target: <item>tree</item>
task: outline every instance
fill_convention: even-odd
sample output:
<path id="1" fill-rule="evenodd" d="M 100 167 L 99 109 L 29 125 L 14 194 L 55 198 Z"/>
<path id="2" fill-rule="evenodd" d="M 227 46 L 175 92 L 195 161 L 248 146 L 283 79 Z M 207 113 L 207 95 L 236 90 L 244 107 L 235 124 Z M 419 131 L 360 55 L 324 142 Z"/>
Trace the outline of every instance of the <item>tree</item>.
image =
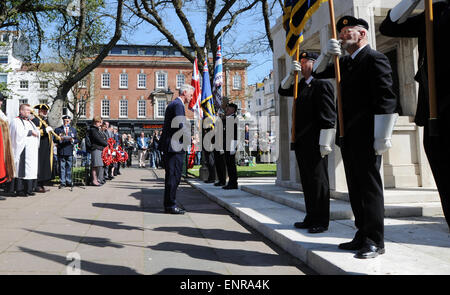
<path id="1" fill-rule="evenodd" d="M 101 63 L 122 36 L 123 18 L 123 0 L 117 0 L 116 9 L 114 13 L 110 12 L 108 6 L 103 0 L 79 0 L 78 15 L 72 16 L 63 13 L 58 15 L 55 20 L 58 25 L 55 33 L 50 40 L 50 44 L 58 56 L 57 62 L 65 64 L 65 79 L 58 85 L 56 95 L 54 98 L 52 107 L 49 113 L 49 119 L 50 125 L 54 126 L 59 124 L 63 106 L 68 104 L 68 94 L 76 84 L 84 78 Z M 111 35 L 109 31 L 108 19 L 114 23 L 114 33 Z M 82 98 L 78 97 L 74 97 L 74 104 L 77 104 L 76 100 Z"/>
<path id="2" fill-rule="evenodd" d="M 161 35 L 185 57 L 193 63 L 197 56 L 201 65 L 205 59 L 204 49 L 216 56 L 218 40 L 222 34 L 227 33 L 236 23 L 238 18 L 251 11 L 261 4 L 262 10 L 261 14 L 264 20 L 269 47 L 272 49 L 272 43 L 270 33 L 270 19 L 272 10 L 269 6 L 268 0 L 227 0 L 223 1 L 209 0 L 200 1 L 196 0 L 131 0 L 126 5 L 135 15 L 158 30 Z M 196 34 L 192 23 L 188 17 L 189 13 L 200 12 L 205 19 L 204 26 L 201 33 L 203 33 L 203 45 L 200 45 L 200 34 Z M 176 15 L 184 30 L 189 46 L 183 46 L 182 37 L 178 37 L 173 26 L 171 27 L 167 17 L 170 15 Z M 214 65 L 210 62 L 209 67 L 209 71 L 212 75 Z M 280 0 L 272 1 L 272 8 L 277 3 L 281 4 Z"/>

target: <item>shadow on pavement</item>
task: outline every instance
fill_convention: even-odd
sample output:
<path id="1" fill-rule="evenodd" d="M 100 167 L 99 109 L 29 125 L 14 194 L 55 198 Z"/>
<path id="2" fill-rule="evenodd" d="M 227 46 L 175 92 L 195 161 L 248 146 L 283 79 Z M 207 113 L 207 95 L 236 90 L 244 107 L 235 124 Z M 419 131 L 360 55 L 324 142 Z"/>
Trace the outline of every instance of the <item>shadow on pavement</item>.
<path id="1" fill-rule="evenodd" d="M 154 274 L 157 275 L 221 275 L 223 274 L 213 272 L 198 270 L 181 269 L 177 268 L 167 268 L 157 273 Z"/>
<path id="2" fill-rule="evenodd" d="M 91 273 L 107 275 L 139 275 L 134 269 L 124 266 L 110 265 L 93 262 L 81 260 L 80 266 L 81 270 Z M 56 262 L 66 266 L 69 265 L 70 261 L 68 261 L 66 257 L 54 254 L 47 253 L 23 247 L 18 247 L 21 251 L 38 257 Z"/>
<path id="3" fill-rule="evenodd" d="M 159 227 L 151 230 L 155 231 L 159 231 L 172 232 L 189 237 L 202 238 L 227 241 L 260 241 L 254 234 L 234 231 L 230 231 L 221 229 L 202 229 L 191 227 Z"/>
<path id="4" fill-rule="evenodd" d="M 145 230 L 141 227 L 139 227 L 123 225 L 122 222 L 107 221 L 97 220 L 87 219 L 69 218 L 65 218 L 68 220 L 84 224 L 89 224 L 97 226 L 99 226 L 111 229 L 126 230 L 141 230 L 139 231 Z"/>

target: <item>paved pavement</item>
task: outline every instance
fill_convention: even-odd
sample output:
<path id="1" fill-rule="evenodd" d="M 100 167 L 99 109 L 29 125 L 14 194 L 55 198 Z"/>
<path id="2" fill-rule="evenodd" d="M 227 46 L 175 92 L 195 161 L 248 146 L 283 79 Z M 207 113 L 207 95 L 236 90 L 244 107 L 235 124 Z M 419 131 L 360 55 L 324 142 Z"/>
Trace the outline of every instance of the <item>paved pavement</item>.
<path id="1" fill-rule="evenodd" d="M 285 252 L 221 207 L 184 182 L 179 188 L 178 201 L 189 212 L 184 215 L 169 215 L 162 212 L 163 184 L 163 170 L 129 168 L 122 170 L 122 174 L 101 187 L 76 187 L 72 190 L 52 187 L 50 192 L 30 197 L 0 197 L 0 274 L 130 274 L 174 274 L 291 275 L 314 274 L 314 272 L 296 258 Z"/>

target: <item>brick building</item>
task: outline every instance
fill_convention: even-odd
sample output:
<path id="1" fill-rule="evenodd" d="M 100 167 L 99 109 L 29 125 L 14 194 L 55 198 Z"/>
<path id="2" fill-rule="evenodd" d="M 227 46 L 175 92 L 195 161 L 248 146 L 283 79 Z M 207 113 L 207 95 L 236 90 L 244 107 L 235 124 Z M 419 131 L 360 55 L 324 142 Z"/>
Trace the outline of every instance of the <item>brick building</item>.
<path id="1" fill-rule="evenodd" d="M 164 114 L 165 108 L 170 101 L 178 96 L 178 88 L 185 83 L 190 84 L 193 65 L 173 47 L 165 46 L 128 45 L 116 45 L 100 65 L 88 76 L 86 80 L 79 83 L 80 95 L 86 99 L 79 107 L 81 115 L 79 122 L 89 123 L 95 115 L 99 115 L 105 120 L 119 127 L 119 132 L 131 133 L 136 135 L 142 132 L 148 134 L 155 130 L 161 129 L 164 121 Z M 240 109 L 245 109 L 245 90 L 247 82 L 247 69 L 249 65 L 246 60 L 224 60 L 224 80 L 223 95 L 239 105 Z M 189 119 L 193 119 L 193 113 L 186 108 L 186 114 Z M 201 65 L 199 65 L 199 72 L 203 71 Z"/>

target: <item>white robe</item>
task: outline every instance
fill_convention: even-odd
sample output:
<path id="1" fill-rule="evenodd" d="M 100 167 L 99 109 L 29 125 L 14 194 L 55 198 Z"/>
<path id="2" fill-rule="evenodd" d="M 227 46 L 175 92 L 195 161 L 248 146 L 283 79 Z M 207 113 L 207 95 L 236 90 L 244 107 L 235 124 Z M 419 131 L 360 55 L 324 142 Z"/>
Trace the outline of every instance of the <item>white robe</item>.
<path id="1" fill-rule="evenodd" d="M 38 151 L 40 140 L 40 133 L 38 129 L 32 121 L 28 120 L 22 120 L 19 118 L 15 118 L 10 122 L 10 127 L 11 141 L 14 155 L 15 173 L 14 177 L 16 178 L 20 177 L 18 176 L 20 165 L 20 156 L 24 149 L 25 151 L 25 176 L 19 178 L 28 179 L 37 179 L 38 167 Z M 38 133 L 37 137 L 31 135 L 27 136 L 32 129 Z"/>
<path id="2" fill-rule="evenodd" d="M 4 112 L 0 110 L 0 118 L 4 121 L 8 122 L 8 117 L 3 113 Z"/>

